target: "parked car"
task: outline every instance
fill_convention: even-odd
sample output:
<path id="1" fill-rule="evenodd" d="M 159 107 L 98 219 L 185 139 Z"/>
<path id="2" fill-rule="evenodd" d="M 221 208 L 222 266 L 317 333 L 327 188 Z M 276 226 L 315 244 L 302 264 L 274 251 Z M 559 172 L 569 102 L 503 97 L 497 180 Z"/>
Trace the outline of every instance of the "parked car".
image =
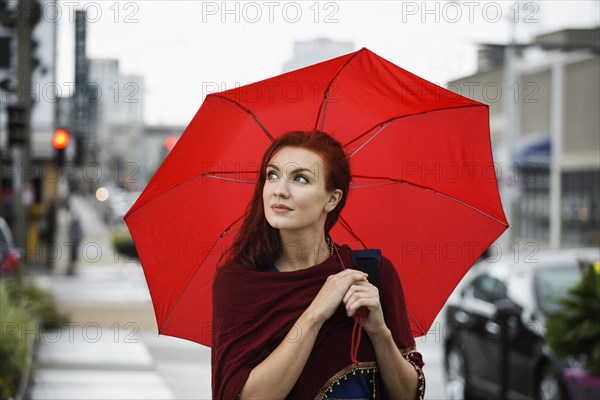
<path id="1" fill-rule="evenodd" d="M 15 246 L 12 233 L 4 218 L 0 217 L 0 273 L 14 272 L 19 270 L 21 263 L 21 257 L 18 248 Z"/>
<path id="2" fill-rule="evenodd" d="M 557 299 L 576 283 L 580 277 L 578 259 L 593 261 L 600 260 L 600 249 L 564 249 L 566 250 L 540 251 L 515 263 L 515 253 L 497 262 L 481 262 L 469 275 L 458 290 L 457 298 L 450 300 L 446 312 L 446 333 L 444 337 L 446 380 L 446 395 L 451 398 L 497 398 L 501 388 L 502 329 L 497 316 L 498 305 L 511 305 L 514 313 L 506 322 L 508 340 L 507 397 L 513 399 L 569 399 L 562 377 L 562 370 L 575 361 L 556 358 L 550 351 L 545 340 L 545 320 L 548 313 L 561 312 Z"/>

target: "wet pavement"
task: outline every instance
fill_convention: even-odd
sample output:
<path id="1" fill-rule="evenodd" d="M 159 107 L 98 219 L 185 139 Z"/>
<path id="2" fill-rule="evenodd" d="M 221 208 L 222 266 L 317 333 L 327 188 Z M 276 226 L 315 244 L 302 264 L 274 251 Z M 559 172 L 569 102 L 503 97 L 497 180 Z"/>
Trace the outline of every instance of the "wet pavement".
<path id="1" fill-rule="evenodd" d="M 63 330 L 43 332 L 36 339 L 38 347 L 29 398 L 36 400 L 65 399 L 210 399 L 210 349 L 195 343 L 166 336 L 158 336 L 154 312 L 141 265 L 136 261 L 126 259 L 111 250 L 108 240 L 110 232 L 95 210 L 95 200 L 72 196 L 71 209 L 80 216 L 84 232 L 80 256 L 75 275 L 67 275 L 67 245 L 62 248 L 52 273 L 33 273 L 34 282 L 52 292 L 61 311 L 70 315 L 71 321 Z M 59 230 L 58 243 L 68 243 L 65 225 L 69 215 L 64 210 L 59 213 Z"/>
<path id="2" fill-rule="evenodd" d="M 210 399 L 210 349 L 192 342 L 167 336 L 158 336 L 152 304 L 141 266 L 137 261 L 127 260 L 112 251 L 108 242 L 109 231 L 95 210 L 95 200 L 72 196 L 71 207 L 80 216 L 84 231 L 81 258 L 74 276 L 66 275 L 66 257 L 60 257 L 52 274 L 33 274 L 36 283 L 51 290 L 55 297 L 60 310 L 71 315 L 71 322 L 64 330 L 44 332 L 40 335 L 30 396 L 33 400 L 68 399 Z M 442 367 L 442 344 L 440 336 L 434 331 L 426 337 L 416 339 L 418 348 L 426 361 L 427 399 L 444 399 Z M 63 227 L 59 233 L 59 243 L 69 242 Z M 64 227 L 68 218 L 64 210 L 59 215 L 60 225 Z"/>

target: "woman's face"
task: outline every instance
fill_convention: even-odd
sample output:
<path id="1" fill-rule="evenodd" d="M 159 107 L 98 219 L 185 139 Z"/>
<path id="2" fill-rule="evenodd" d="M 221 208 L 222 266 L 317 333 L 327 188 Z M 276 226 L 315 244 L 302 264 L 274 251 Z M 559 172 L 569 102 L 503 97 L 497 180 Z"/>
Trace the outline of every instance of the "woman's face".
<path id="1" fill-rule="evenodd" d="M 327 192 L 325 184 L 325 166 L 322 157 L 314 152 L 303 148 L 285 147 L 276 152 L 268 164 L 266 172 L 266 180 L 263 191 L 264 212 L 268 222 L 275 229 L 295 231 L 306 229 L 315 232 L 322 231 L 325 223 L 327 213 L 335 208 L 341 198 L 342 193 L 339 189 L 332 192 Z"/>

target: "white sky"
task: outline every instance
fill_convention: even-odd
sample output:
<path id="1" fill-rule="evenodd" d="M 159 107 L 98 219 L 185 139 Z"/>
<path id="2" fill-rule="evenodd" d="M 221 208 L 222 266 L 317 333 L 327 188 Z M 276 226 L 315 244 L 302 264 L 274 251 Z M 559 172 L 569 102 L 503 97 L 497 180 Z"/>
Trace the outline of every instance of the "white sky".
<path id="1" fill-rule="evenodd" d="M 59 1 L 61 16 L 59 21 L 58 82 L 72 82 L 74 67 L 74 9 L 88 8 L 88 29 L 87 52 L 89 58 L 115 58 L 120 60 L 121 73 L 145 76 L 144 118 L 146 123 L 187 125 L 202 103 L 205 83 L 216 83 L 226 89 L 280 74 L 283 64 L 292 57 L 293 41 L 325 37 L 336 40 L 353 41 L 356 49 L 366 47 L 402 67 L 433 82 L 444 85 L 448 80 L 476 72 L 476 42 L 505 43 L 509 40 L 512 20 L 517 41 L 525 41 L 537 34 L 569 27 L 588 27 L 600 25 L 599 1 L 427 1 L 227 1 L 199 1 L 143 0 L 129 1 L 99 0 L 93 1 Z"/>

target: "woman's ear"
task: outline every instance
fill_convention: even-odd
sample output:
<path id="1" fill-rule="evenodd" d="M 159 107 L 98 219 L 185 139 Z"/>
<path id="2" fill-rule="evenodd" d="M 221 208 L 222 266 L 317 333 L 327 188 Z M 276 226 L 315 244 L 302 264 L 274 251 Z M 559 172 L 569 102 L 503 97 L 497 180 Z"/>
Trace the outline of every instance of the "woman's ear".
<path id="1" fill-rule="evenodd" d="M 331 193 L 327 203 L 326 202 L 325 210 L 326 212 L 330 212 L 335 209 L 337 205 L 341 200 L 343 195 L 343 191 L 340 189 L 336 189 Z"/>

